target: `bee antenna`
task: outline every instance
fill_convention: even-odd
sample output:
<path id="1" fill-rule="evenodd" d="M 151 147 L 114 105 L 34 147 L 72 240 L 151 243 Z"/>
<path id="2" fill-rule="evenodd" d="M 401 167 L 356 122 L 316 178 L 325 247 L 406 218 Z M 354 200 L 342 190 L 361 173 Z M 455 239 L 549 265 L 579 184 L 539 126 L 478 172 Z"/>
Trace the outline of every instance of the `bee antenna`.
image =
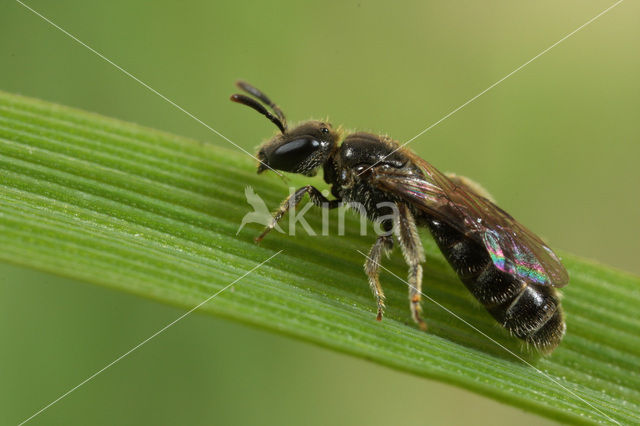
<path id="1" fill-rule="evenodd" d="M 275 114 L 280 120 L 286 131 L 287 127 L 287 121 L 285 116 L 281 109 L 273 102 L 261 91 L 255 87 L 248 83 L 240 80 L 235 83 L 237 87 L 253 96 L 262 102 L 270 107 Z"/>
<path id="2" fill-rule="evenodd" d="M 273 115 L 262 105 L 255 100 L 247 96 L 240 94 L 233 94 L 230 98 L 231 101 L 242 104 L 248 106 L 267 117 L 271 121 L 278 127 L 284 135 L 286 128 L 279 118 Z"/>

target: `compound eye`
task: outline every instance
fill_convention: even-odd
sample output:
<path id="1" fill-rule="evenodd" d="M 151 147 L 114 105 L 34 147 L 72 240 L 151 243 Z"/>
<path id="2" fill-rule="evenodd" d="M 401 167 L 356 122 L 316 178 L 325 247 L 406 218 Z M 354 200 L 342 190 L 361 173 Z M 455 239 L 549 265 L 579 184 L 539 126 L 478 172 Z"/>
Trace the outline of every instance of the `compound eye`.
<path id="1" fill-rule="evenodd" d="M 321 145 L 319 141 L 309 138 L 303 138 L 290 141 L 278 147 L 270 156 L 269 160 L 270 166 L 280 170 L 288 171 L 292 171 L 298 168 L 298 166 L 310 157 L 313 153 L 319 149 Z"/>

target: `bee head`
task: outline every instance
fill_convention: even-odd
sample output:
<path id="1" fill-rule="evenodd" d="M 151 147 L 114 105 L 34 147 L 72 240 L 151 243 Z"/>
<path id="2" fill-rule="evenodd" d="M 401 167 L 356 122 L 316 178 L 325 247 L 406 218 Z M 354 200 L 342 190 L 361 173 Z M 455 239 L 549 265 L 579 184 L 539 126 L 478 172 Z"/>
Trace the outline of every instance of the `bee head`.
<path id="1" fill-rule="evenodd" d="M 270 107 L 274 114 L 270 112 L 261 104 L 254 99 L 241 94 L 235 94 L 231 96 L 231 100 L 248 106 L 265 116 L 277 126 L 280 132 L 260 147 L 257 156 L 260 163 L 258 167 L 258 174 L 269 168 L 287 172 L 298 173 L 309 176 L 315 175 L 317 168 L 322 166 L 336 146 L 339 136 L 339 132 L 333 129 L 330 123 L 323 121 L 308 121 L 301 124 L 292 129 L 288 129 L 285 114 L 269 98 L 256 88 L 244 82 L 237 82 L 238 87 L 255 97 Z"/>

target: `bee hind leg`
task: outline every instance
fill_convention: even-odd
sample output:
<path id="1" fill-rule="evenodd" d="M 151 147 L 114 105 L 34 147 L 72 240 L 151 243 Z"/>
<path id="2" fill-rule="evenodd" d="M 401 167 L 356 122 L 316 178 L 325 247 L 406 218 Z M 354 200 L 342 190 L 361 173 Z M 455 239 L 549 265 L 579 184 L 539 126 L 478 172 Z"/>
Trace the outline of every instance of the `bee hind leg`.
<path id="1" fill-rule="evenodd" d="M 382 254 L 387 254 L 393 249 L 393 237 L 390 235 L 383 235 L 378 237 L 371 249 L 365 263 L 364 268 L 369 280 L 370 287 L 376 298 L 377 306 L 377 315 L 376 319 L 381 322 L 383 313 L 385 307 L 384 302 L 385 297 L 379 281 L 379 268 Z"/>
<path id="2" fill-rule="evenodd" d="M 398 212 L 395 222 L 395 231 L 405 260 L 409 267 L 408 278 L 410 307 L 413 320 L 417 323 L 422 330 L 427 330 L 427 325 L 422 318 L 421 296 L 422 286 L 422 264 L 425 260 L 424 253 L 422 245 L 413 216 L 405 204 L 397 204 Z"/>
<path id="3" fill-rule="evenodd" d="M 495 203 L 495 200 L 489 192 L 482 186 L 478 183 L 467 177 L 458 175 L 454 173 L 446 173 L 446 176 L 457 185 L 461 186 L 467 190 L 472 192 L 485 198 L 494 203 Z"/>

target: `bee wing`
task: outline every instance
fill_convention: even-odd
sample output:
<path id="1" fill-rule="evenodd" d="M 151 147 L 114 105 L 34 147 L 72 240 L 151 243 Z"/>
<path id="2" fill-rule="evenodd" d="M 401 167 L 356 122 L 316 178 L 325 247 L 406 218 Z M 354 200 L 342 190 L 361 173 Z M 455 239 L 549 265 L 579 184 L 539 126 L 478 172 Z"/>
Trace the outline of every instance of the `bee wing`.
<path id="1" fill-rule="evenodd" d="M 379 167 L 372 170 L 372 183 L 379 188 L 402 198 L 416 207 L 434 216 L 484 245 L 494 264 L 498 269 L 518 277 L 529 283 L 559 287 L 566 285 L 569 279 L 568 274 L 557 255 L 538 237 L 503 210 L 487 199 L 476 193 L 468 185 L 457 185 L 430 164 L 418 157 L 412 157 L 412 161 L 422 170 L 423 175 L 399 170 Z"/>

